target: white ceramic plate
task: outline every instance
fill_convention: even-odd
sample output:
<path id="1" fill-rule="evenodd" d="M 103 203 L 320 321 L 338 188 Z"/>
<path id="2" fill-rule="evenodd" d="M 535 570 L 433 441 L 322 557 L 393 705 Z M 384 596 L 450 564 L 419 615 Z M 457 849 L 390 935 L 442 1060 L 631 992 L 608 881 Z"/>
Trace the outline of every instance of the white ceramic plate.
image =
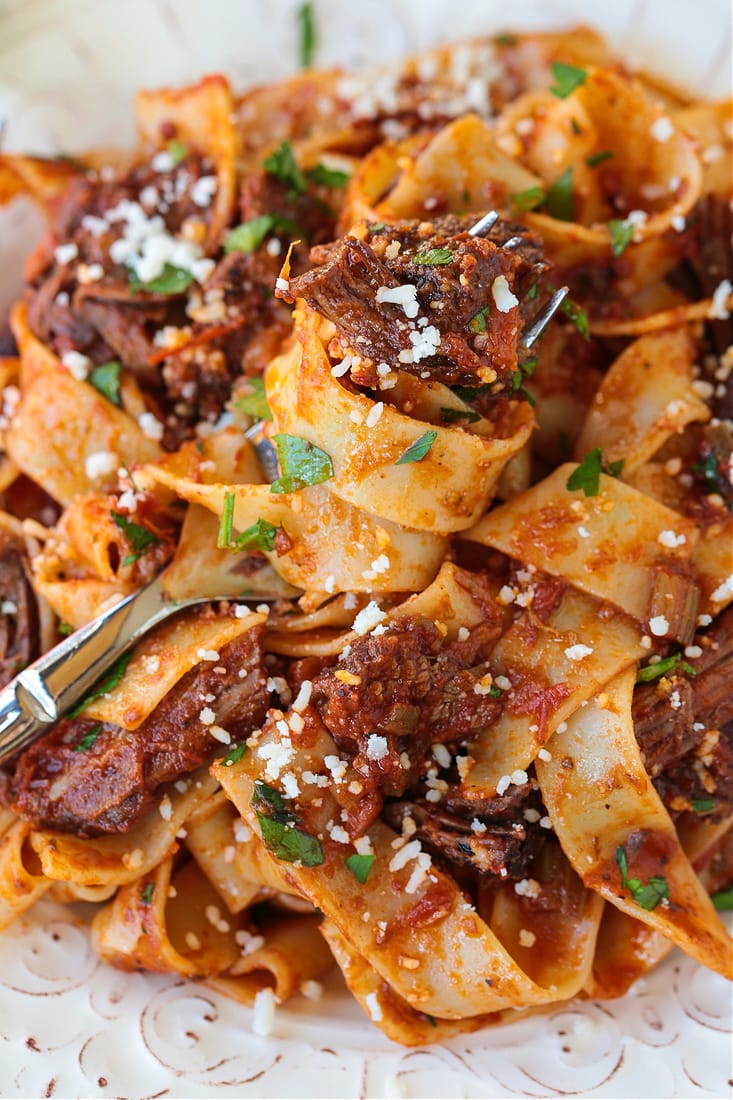
<path id="1" fill-rule="evenodd" d="M 575 1003 L 434 1048 L 404 1051 L 392 1044 L 365 1018 L 335 975 L 317 1005 L 300 997 L 278 1011 L 274 1034 L 265 1040 L 250 1033 L 250 1012 L 201 986 L 168 976 L 120 973 L 98 962 L 89 944 L 82 912 L 43 902 L 0 937 L 0 1095 L 83 1097 L 546 1097 L 723 1097 L 731 1093 L 731 987 L 677 952 L 620 1002 Z M 297 65 L 296 0 L 10 0 L 0 0 L 0 116 L 8 117 L 7 149 L 47 152 L 126 143 L 132 139 L 131 96 L 136 88 L 188 81 L 207 71 L 225 71 L 237 86 L 285 75 Z M 318 63 L 354 65 L 392 58 L 433 43 L 487 31 L 589 24 L 604 32 L 623 59 L 706 96 L 725 96 L 730 84 L 730 8 L 724 0 L 619 0 L 609 4 L 581 0 L 473 0 L 316 0 L 320 37 Z M 0 306 L 18 292 L 21 259 L 40 229 L 34 213 L 20 204 L 0 215 Z"/>

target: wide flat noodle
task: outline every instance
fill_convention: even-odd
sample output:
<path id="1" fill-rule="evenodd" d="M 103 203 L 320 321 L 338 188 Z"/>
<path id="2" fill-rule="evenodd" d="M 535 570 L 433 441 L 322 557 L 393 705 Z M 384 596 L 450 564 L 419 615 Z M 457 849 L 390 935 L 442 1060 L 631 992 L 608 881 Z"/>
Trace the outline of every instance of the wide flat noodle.
<path id="1" fill-rule="evenodd" d="M 673 824 L 643 766 L 631 716 L 631 700 L 635 677 L 631 669 L 606 686 L 604 707 L 594 700 L 568 720 L 566 731 L 556 733 L 548 744 L 551 760 L 537 760 L 535 765 L 543 799 L 563 850 L 584 883 L 618 908 L 662 933 L 694 958 L 725 976 L 731 976 L 731 942 L 710 900 L 683 851 Z M 645 884 L 659 875 L 669 887 L 669 897 L 648 910 L 634 900 L 631 890 L 623 885 L 617 854 L 619 847 L 625 850 L 629 879 Z"/>
<path id="2" fill-rule="evenodd" d="M 563 578 L 581 590 L 618 608 L 644 625 L 659 615 L 665 621 L 659 624 L 660 634 L 691 641 L 697 598 L 683 568 L 699 536 L 695 523 L 608 475 L 600 473 L 598 494 L 592 497 L 567 488 L 567 481 L 577 467 L 567 462 L 521 496 L 497 508 L 466 533 L 465 537 L 503 551 L 507 555 Z M 662 532 L 672 532 L 676 545 L 670 548 Z M 665 597 L 672 584 L 676 598 Z"/>
<path id="3" fill-rule="evenodd" d="M 42 873 L 36 857 L 28 842 L 32 827 L 28 822 L 16 820 L 11 813 L 12 822 L 0 833 L 0 930 L 6 928 L 18 915 L 31 907 L 51 887 L 51 881 Z"/>

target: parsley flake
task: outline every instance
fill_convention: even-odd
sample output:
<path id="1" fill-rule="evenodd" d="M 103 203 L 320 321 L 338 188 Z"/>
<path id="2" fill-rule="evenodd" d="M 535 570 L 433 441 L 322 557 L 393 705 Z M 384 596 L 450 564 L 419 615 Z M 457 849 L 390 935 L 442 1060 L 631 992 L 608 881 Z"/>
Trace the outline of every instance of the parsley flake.
<path id="1" fill-rule="evenodd" d="M 642 884 L 641 880 L 636 878 L 627 879 L 627 859 L 624 847 L 619 845 L 616 850 L 616 861 L 621 872 L 622 886 L 630 892 L 634 901 L 642 908 L 648 911 L 654 910 L 661 901 L 670 897 L 669 885 L 663 876 L 652 876 L 646 884 Z"/>
<path id="2" fill-rule="evenodd" d="M 289 862 L 299 862 L 307 867 L 320 866 L 323 862 L 323 854 L 321 845 L 317 838 L 303 832 L 296 825 L 297 820 L 291 809 L 291 803 L 280 792 L 259 780 L 255 782 L 252 803 L 256 813 L 264 844 L 276 858 Z"/>
<path id="3" fill-rule="evenodd" d="M 194 280 L 193 273 L 183 268 L 177 267 L 169 263 L 165 263 L 161 274 L 147 282 L 141 282 L 135 271 L 129 270 L 128 279 L 131 290 L 135 293 L 142 291 L 155 294 L 168 295 L 183 293 L 191 284 Z"/>
<path id="4" fill-rule="evenodd" d="M 174 168 L 181 164 L 188 154 L 188 150 L 185 144 L 175 137 L 168 142 L 167 150 L 172 159 Z"/>
<path id="5" fill-rule="evenodd" d="M 100 697 L 108 694 L 118 686 L 124 676 L 132 656 L 132 650 L 118 658 L 101 678 L 97 680 L 90 690 L 74 708 L 67 712 L 67 717 L 76 717 L 93 702 Z"/>
<path id="6" fill-rule="evenodd" d="M 608 465 L 603 463 L 602 452 L 600 448 L 594 448 L 584 458 L 573 473 L 567 478 L 566 488 L 571 491 L 582 490 L 586 497 L 598 496 L 600 486 L 600 475 L 602 471 L 610 476 L 618 477 L 622 471 L 624 463 L 623 459 L 615 461 Z"/>
<path id="7" fill-rule="evenodd" d="M 263 166 L 268 173 L 288 187 L 288 196 L 291 200 L 304 193 L 307 187 L 306 180 L 296 161 L 291 144 L 287 141 L 283 141 L 281 145 L 265 159 Z"/>
<path id="8" fill-rule="evenodd" d="M 97 723 L 85 734 L 74 748 L 74 752 L 86 752 L 97 740 L 103 728 L 102 723 Z"/>
<path id="9" fill-rule="evenodd" d="M 364 884 L 367 880 L 370 871 L 375 858 L 373 854 L 353 854 L 345 859 L 345 864 L 360 884 Z"/>
<path id="10" fill-rule="evenodd" d="M 313 3 L 307 2 L 300 5 L 297 11 L 297 17 L 299 32 L 299 60 L 302 69 L 312 68 L 316 47 L 316 29 Z"/>
<path id="11" fill-rule="evenodd" d="M 440 407 L 441 416 L 444 421 L 449 423 L 461 420 L 465 420 L 471 423 L 477 422 L 481 419 L 480 415 L 473 410 L 469 409 L 460 409 L 448 407 Z"/>
<path id="12" fill-rule="evenodd" d="M 547 194 L 543 188 L 539 186 L 534 186 L 514 194 L 511 199 L 513 209 L 518 212 L 530 211 L 543 204 L 547 198 Z"/>
<path id="13" fill-rule="evenodd" d="M 557 178 L 548 190 L 545 202 L 546 211 L 556 219 L 566 221 L 573 221 L 575 212 L 573 190 L 573 169 L 571 165 Z"/>
<path id="14" fill-rule="evenodd" d="M 493 41 L 495 45 L 502 47 L 512 47 L 517 45 L 519 40 L 515 34 L 509 33 L 500 33 L 495 35 Z"/>
<path id="15" fill-rule="evenodd" d="M 281 529 L 261 518 L 234 539 L 233 532 L 233 522 L 235 503 L 235 492 L 226 492 L 217 539 L 217 548 L 240 552 L 246 549 L 254 549 L 264 551 L 270 551 L 274 549 L 277 532 Z"/>
<path id="16" fill-rule="evenodd" d="M 276 447 L 281 471 L 281 476 L 272 483 L 269 492 L 278 494 L 295 492 L 305 487 L 322 483 L 335 476 L 331 456 L 304 438 L 281 433 L 273 435 L 272 440 Z"/>
<path id="17" fill-rule="evenodd" d="M 121 363 L 117 360 L 112 360 L 93 368 L 89 375 L 88 379 L 92 386 L 109 401 L 116 406 L 120 406 L 120 393 Z"/>
<path id="18" fill-rule="evenodd" d="M 590 340 L 590 330 L 588 318 L 585 310 L 572 300 L 566 297 L 561 304 L 560 311 L 569 318 L 586 341 Z"/>
<path id="19" fill-rule="evenodd" d="M 687 662 L 683 660 L 682 653 L 678 652 L 655 663 L 646 665 L 637 672 L 636 683 L 649 683 L 662 677 L 676 669 L 680 669 L 692 677 L 696 675 L 694 668 Z"/>
<path id="20" fill-rule="evenodd" d="M 346 186 L 350 178 L 349 174 L 340 170 L 330 168 L 323 163 L 319 163 L 313 168 L 307 171 L 306 174 L 309 180 L 318 186 L 330 188 L 340 188 Z"/>
<path id="21" fill-rule="evenodd" d="M 249 220 L 233 228 L 224 239 L 223 246 L 226 253 L 237 251 L 250 254 L 255 252 L 262 244 L 266 236 L 274 230 L 279 230 L 296 236 L 300 231 L 297 225 L 288 219 L 282 218 L 275 215 L 267 214 Z"/>
<path id="22" fill-rule="evenodd" d="M 230 767 L 239 762 L 243 757 L 247 751 L 247 746 L 244 742 L 233 747 L 219 759 L 218 763 L 223 766 Z"/>
<path id="23" fill-rule="evenodd" d="M 273 416 L 266 396 L 265 383 L 263 377 L 248 378 L 246 383 L 250 391 L 244 394 L 236 400 L 236 406 L 240 411 L 244 412 L 258 420 L 272 420 Z"/>
<path id="24" fill-rule="evenodd" d="M 437 437 L 437 431 L 428 430 L 406 450 L 396 461 L 393 465 L 399 465 L 421 461 L 426 457 Z"/>
<path id="25" fill-rule="evenodd" d="M 146 528 L 136 524 L 120 513 L 112 510 L 110 514 L 115 524 L 131 545 L 134 552 L 123 559 L 121 565 L 125 567 L 134 563 L 149 547 L 160 542 L 159 538 Z"/>
<path id="26" fill-rule="evenodd" d="M 485 334 L 487 331 L 487 318 L 490 307 L 487 305 L 480 310 L 469 320 L 468 325 L 469 330 L 477 334 Z"/>
<path id="27" fill-rule="evenodd" d="M 614 152 L 610 150 L 604 150 L 591 155 L 586 158 L 586 163 L 588 167 L 594 168 L 615 156 Z"/>
<path id="28" fill-rule="evenodd" d="M 712 799 L 692 799 L 690 803 L 692 810 L 696 813 L 706 813 L 712 811 L 715 806 L 715 801 Z"/>
<path id="29" fill-rule="evenodd" d="M 61 621 L 58 625 L 58 633 L 63 636 L 68 636 L 74 632 L 74 627 L 70 623 L 65 621 Z"/>
<path id="30" fill-rule="evenodd" d="M 434 248 L 427 251 L 418 251 L 413 258 L 413 263 L 417 265 L 426 265 L 435 266 L 448 264 L 453 260 L 453 253 L 447 248 Z"/>
<path id="31" fill-rule="evenodd" d="M 511 377 L 510 394 L 523 396 L 533 408 L 536 407 L 536 402 L 533 396 L 526 388 L 523 383 L 525 379 L 533 374 L 538 362 L 537 358 L 533 357 L 519 364 Z"/>
<path id="32" fill-rule="evenodd" d="M 711 900 L 714 906 L 718 910 L 726 910 L 733 909 L 733 885 L 724 890 L 712 895 Z"/>
<path id="33" fill-rule="evenodd" d="M 550 92 L 558 98 L 566 98 L 586 81 L 588 74 L 586 70 L 561 62 L 554 62 L 551 67 L 554 83 L 550 88 Z"/>
<path id="34" fill-rule="evenodd" d="M 148 882 L 143 889 L 140 896 L 143 904 L 150 905 L 153 900 L 155 889 L 155 882 Z"/>
<path id="35" fill-rule="evenodd" d="M 615 257 L 619 257 L 631 242 L 634 234 L 634 227 L 626 221 L 622 219 L 612 219 L 607 223 L 610 239 L 612 252 Z"/>

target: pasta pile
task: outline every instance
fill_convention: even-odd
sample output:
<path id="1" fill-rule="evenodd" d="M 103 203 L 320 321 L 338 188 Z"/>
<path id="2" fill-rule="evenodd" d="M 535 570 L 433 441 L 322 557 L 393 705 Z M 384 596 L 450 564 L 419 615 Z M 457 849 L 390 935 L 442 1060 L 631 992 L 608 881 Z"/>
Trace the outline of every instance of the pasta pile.
<path id="1" fill-rule="evenodd" d="M 170 971 L 207 982 L 250 1005 L 316 995 L 334 959 L 367 1015 L 402 1044 L 431 1042 L 502 1019 L 503 1012 L 582 997 L 618 997 L 675 945 L 712 970 L 731 976 L 731 943 L 715 909 L 730 900 L 733 787 L 731 438 L 730 104 L 689 103 L 628 72 L 589 31 L 481 39 L 436 50 L 375 73 L 312 71 L 235 96 L 223 76 L 136 97 L 139 149 L 62 159 L 0 156 L 0 201 L 30 194 L 48 214 L 48 232 L 25 264 L 26 296 L 14 306 L 0 357 L 0 686 L 66 634 L 165 570 L 171 597 L 213 596 L 150 632 L 73 711 L 0 773 L 0 927 L 42 897 L 99 903 L 90 931 L 100 957 L 118 967 Z M 559 313 L 531 349 L 522 338 L 554 290 L 570 287 Z M 470 231 L 490 208 L 501 216 L 485 234 Z M 223 599 L 245 587 L 251 607 Z"/>

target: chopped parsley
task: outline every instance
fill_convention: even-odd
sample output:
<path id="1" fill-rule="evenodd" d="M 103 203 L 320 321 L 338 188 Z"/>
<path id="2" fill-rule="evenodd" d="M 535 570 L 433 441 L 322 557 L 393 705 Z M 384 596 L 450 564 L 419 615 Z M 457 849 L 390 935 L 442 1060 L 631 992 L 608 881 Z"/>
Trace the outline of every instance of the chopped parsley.
<path id="1" fill-rule="evenodd" d="M 232 748 L 218 760 L 219 764 L 226 767 L 230 767 L 239 762 L 243 757 L 247 751 L 247 746 L 244 742 Z"/>
<path id="2" fill-rule="evenodd" d="M 383 230 L 387 227 L 385 223 L 370 223 L 366 226 L 368 233 L 377 233 Z"/>
<path id="3" fill-rule="evenodd" d="M 718 910 L 726 910 L 733 909 L 733 885 L 724 890 L 719 892 L 714 895 L 712 895 L 711 900 L 714 906 Z"/>
<path id="4" fill-rule="evenodd" d="M 396 461 L 393 465 L 399 465 L 421 461 L 426 457 L 437 437 L 437 432 L 433 430 L 427 431 L 406 450 Z"/>
<path id="5" fill-rule="evenodd" d="M 299 59 L 301 68 L 307 69 L 312 67 L 316 48 L 316 29 L 313 3 L 307 2 L 301 4 L 297 11 L 297 17 L 299 33 Z"/>
<path id="6" fill-rule="evenodd" d="M 529 377 L 533 374 L 538 362 L 537 358 L 533 357 L 519 364 L 512 376 L 510 388 L 510 393 L 514 395 L 520 395 L 524 397 L 532 407 L 536 406 L 535 400 L 531 393 L 525 388 L 524 383 L 525 378 Z"/>
<path id="7" fill-rule="evenodd" d="M 558 98 L 566 98 L 586 81 L 588 74 L 586 70 L 561 62 L 554 62 L 551 67 L 554 84 L 550 86 L 550 92 Z"/>
<path id="8" fill-rule="evenodd" d="M 502 47 L 512 47 L 517 45 L 519 40 L 515 34 L 509 33 L 500 33 L 495 35 L 493 41 L 495 45 Z"/>
<path id="9" fill-rule="evenodd" d="M 346 186 L 350 178 L 349 174 L 340 170 L 330 168 L 323 163 L 319 163 L 313 168 L 306 172 L 308 179 L 316 185 L 329 188 L 340 188 Z"/>
<path id="10" fill-rule="evenodd" d="M 267 551 L 274 549 L 276 537 L 279 528 L 265 520 L 260 518 L 252 525 L 234 539 L 233 532 L 233 522 L 235 503 L 235 492 L 226 492 L 224 500 L 224 504 L 217 539 L 217 548 L 240 552 L 245 549 L 253 549 Z"/>
<path id="11" fill-rule="evenodd" d="M 414 265 L 428 265 L 433 266 L 444 265 L 451 262 L 453 258 L 452 252 L 447 248 L 434 248 L 427 251 L 418 251 L 413 258 Z"/>
<path id="12" fill-rule="evenodd" d="M 304 438 L 287 434 L 279 433 L 272 436 L 272 441 L 276 446 L 281 472 L 281 476 L 273 482 L 270 488 L 271 493 L 292 493 L 305 487 L 322 483 L 335 476 L 331 456 Z"/>
<path id="13" fill-rule="evenodd" d="M 701 457 L 700 461 L 690 466 L 690 471 L 702 480 L 707 483 L 710 488 L 728 501 L 728 508 L 733 512 L 733 498 L 730 494 L 730 484 L 722 470 L 720 460 L 713 451 Z"/>
<path id="14" fill-rule="evenodd" d="M 591 155 L 586 158 L 586 163 L 588 167 L 594 168 L 615 156 L 614 152 L 610 150 L 604 150 Z"/>
<path id="15" fill-rule="evenodd" d="M 469 409 L 459 409 L 447 407 L 440 407 L 441 416 L 444 421 L 449 423 L 464 420 L 473 423 L 481 419 L 480 415 L 473 410 Z"/>
<path id="16" fill-rule="evenodd" d="M 543 187 L 538 186 L 534 186 L 514 194 L 511 199 L 513 209 L 518 212 L 528 211 L 532 210 L 541 205 L 546 201 L 547 195 Z"/>
<path id="17" fill-rule="evenodd" d="M 645 885 L 641 880 L 636 878 L 628 879 L 627 874 L 627 859 L 624 847 L 619 845 L 616 850 L 616 861 L 621 872 L 622 886 L 630 892 L 634 901 L 644 910 L 651 911 L 657 907 L 661 901 L 670 897 L 669 885 L 663 876 L 652 876 Z"/>
<path id="18" fill-rule="evenodd" d="M 711 811 L 715 808 L 715 801 L 712 799 L 692 799 L 690 803 L 692 810 L 696 813 L 707 813 Z"/>
<path id="19" fill-rule="evenodd" d="M 194 280 L 193 273 L 183 268 L 177 267 L 169 263 L 165 263 L 161 274 L 147 282 L 141 282 L 135 271 L 129 270 L 128 279 L 131 289 L 135 294 L 141 290 L 150 293 L 166 295 L 178 294 L 184 292 Z"/>
<path id="20" fill-rule="evenodd" d="M 67 713 L 67 717 L 76 717 L 92 703 L 97 699 L 109 693 L 117 687 L 123 678 L 132 657 L 132 651 L 129 651 L 118 658 L 101 678 L 97 680 L 90 690 L 74 708 Z"/>
<path id="21" fill-rule="evenodd" d="M 345 864 L 360 884 L 365 884 L 375 858 L 374 854 L 353 854 L 345 859 Z"/>
<path id="22" fill-rule="evenodd" d="M 587 315 L 584 309 L 572 300 L 566 297 L 561 304 L 560 311 L 571 320 L 584 339 L 588 341 L 590 338 L 590 329 Z"/>
<path id="23" fill-rule="evenodd" d="M 600 486 L 600 476 L 602 472 L 614 477 L 618 477 L 622 471 L 624 463 L 623 459 L 607 464 L 603 464 L 602 449 L 594 448 L 584 458 L 573 473 L 567 479 L 566 488 L 571 491 L 582 490 L 586 497 L 598 496 Z"/>
<path id="24" fill-rule="evenodd" d="M 678 668 L 691 676 L 696 676 L 694 668 L 687 662 L 683 660 L 682 653 L 678 652 L 655 663 L 646 665 L 637 672 L 636 683 L 647 683 L 658 679 Z"/>
<path id="25" fill-rule="evenodd" d="M 226 236 L 223 243 L 224 251 L 228 253 L 235 251 L 246 253 L 252 253 L 257 250 L 271 231 L 278 230 L 296 235 L 301 231 L 294 222 L 276 215 L 266 214 L 252 219 L 233 228 Z"/>
<path id="26" fill-rule="evenodd" d="M 173 161 L 173 166 L 177 168 L 188 155 L 188 150 L 185 144 L 177 138 L 173 138 L 168 143 L 167 149 Z"/>
<path id="27" fill-rule="evenodd" d="M 98 723 L 85 734 L 74 748 L 74 752 L 86 752 L 97 740 L 103 728 L 102 723 Z"/>
<path id="28" fill-rule="evenodd" d="M 93 368 L 89 375 L 89 381 L 99 393 L 116 406 L 120 406 L 120 395 L 121 363 L 117 360 L 112 360 Z"/>
<path id="29" fill-rule="evenodd" d="M 462 400 L 467 402 L 477 397 L 491 392 L 492 387 L 488 385 L 474 387 L 470 386 L 458 386 L 452 387 L 452 392 Z"/>
<path id="30" fill-rule="evenodd" d="M 143 889 L 141 893 L 141 901 L 146 905 L 150 905 L 153 900 L 155 889 L 155 882 L 148 882 Z"/>
<path id="31" fill-rule="evenodd" d="M 133 553 L 126 556 L 121 563 L 123 567 L 130 565 L 137 561 L 147 549 L 161 541 L 158 537 L 146 528 L 136 524 L 120 513 L 112 510 L 110 514 L 115 524 L 132 546 Z"/>
<path id="32" fill-rule="evenodd" d="M 288 198 L 292 200 L 305 192 L 307 187 L 306 180 L 296 161 L 291 144 L 287 141 L 283 141 L 281 145 L 263 161 L 266 172 L 288 187 Z"/>
<path id="33" fill-rule="evenodd" d="M 250 392 L 243 395 L 236 400 L 236 406 L 240 411 L 244 412 L 258 420 L 272 420 L 273 416 L 266 395 L 264 378 L 260 377 L 246 379 Z"/>
<path id="34" fill-rule="evenodd" d="M 255 783 L 252 805 L 255 810 L 262 836 L 263 842 L 270 852 L 278 859 L 289 862 L 298 862 L 307 867 L 320 866 L 323 862 L 323 852 L 319 840 L 297 828 L 297 819 L 291 808 L 291 802 L 278 791 L 258 779 Z"/>
<path id="35" fill-rule="evenodd" d="M 74 627 L 70 623 L 65 621 L 61 621 L 58 625 L 58 633 L 63 636 L 68 636 L 74 632 Z"/>
<path id="36" fill-rule="evenodd" d="M 549 188 L 544 205 L 548 213 L 557 220 L 570 221 L 574 220 L 573 170 L 572 166 L 566 169 L 554 182 Z"/>
<path id="37" fill-rule="evenodd" d="M 607 223 L 611 244 L 611 248 L 614 256 L 617 257 L 621 255 L 632 241 L 634 233 L 634 227 L 626 221 L 622 219 L 612 219 Z"/>
<path id="38" fill-rule="evenodd" d="M 468 325 L 469 330 L 477 334 L 485 334 L 487 331 L 487 318 L 490 307 L 487 305 L 480 310 L 469 320 Z"/>

